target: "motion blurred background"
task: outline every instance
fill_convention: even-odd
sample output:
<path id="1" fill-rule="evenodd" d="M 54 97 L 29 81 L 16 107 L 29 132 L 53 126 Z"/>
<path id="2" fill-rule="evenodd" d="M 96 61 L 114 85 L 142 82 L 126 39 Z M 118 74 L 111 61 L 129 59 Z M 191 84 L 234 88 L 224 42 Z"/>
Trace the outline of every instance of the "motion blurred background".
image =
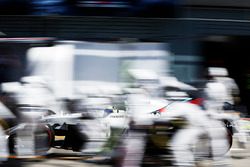
<path id="1" fill-rule="evenodd" d="M 200 88 L 207 76 L 206 69 L 210 67 L 222 67 L 228 70 L 229 77 L 233 78 L 238 86 L 240 93 L 236 110 L 246 119 L 250 114 L 250 48 L 250 2 L 242 0 L 120 0 L 0 0 L 0 83 L 21 81 L 22 77 L 30 75 L 42 75 L 52 80 L 51 88 L 55 94 L 56 98 L 62 98 L 74 97 L 79 92 L 87 94 L 95 92 L 84 81 L 96 81 L 117 83 L 131 81 L 126 70 L 130 68 L 145 68 L 153 70 L 159 74 L 165 74 L 176 77 L 180 81 Z M 113 87 L 108 91 L 117 91 Z M 100 91 L 106 92 L 99 86 Z"/>
<path id="2" fill-rule="evenodd" d="M 64 40 L 105 42 L 154 42 L 166 44 L 165 50 L 169 52 L 168 64 L 167 68 L 180 80 L 188 83 L 192 83 L 200 79 L 204 76 L 204 68 L 211 66 L 227 67 L 230 77 L 234 78 L 240 89 L 242 103 L 249 108 L 249 80 L 248 47 L 249 37 L 248 24 L 249 8 L 250 4 L 246 1 L 226 1 L 222 0 L 218 1 L 194 0 L 136 0 L 98 1 L 92 0 L 88 1 L 80 0 L 28 0 L 0 0 L 0 8 L 1 64 L 1 75 L 0 82 L 12 81 L 16 81 L 25 74 L 24 70 L 27 63 L 25 56 L 29 48 L 41 46 L 53 46 L 57 41 Z"/>

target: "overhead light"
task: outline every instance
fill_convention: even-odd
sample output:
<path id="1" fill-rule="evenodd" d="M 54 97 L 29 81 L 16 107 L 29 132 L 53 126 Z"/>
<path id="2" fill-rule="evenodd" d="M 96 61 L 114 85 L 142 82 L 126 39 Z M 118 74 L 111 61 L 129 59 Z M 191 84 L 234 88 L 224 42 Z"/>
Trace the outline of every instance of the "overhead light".
<path id="1" fill-rule="evenodd" d="M 6 34 L 0 31 L 0 36 L 6 36 Z"/>
<path id="2" fill-rule="evenodd" d="M 214 36 L 210 36 L 205 39 L 208 41 L 221 42 L 231 41 L 229 40 L 232 39 L 228 36 L 222 36 L 212 35 Z"/>

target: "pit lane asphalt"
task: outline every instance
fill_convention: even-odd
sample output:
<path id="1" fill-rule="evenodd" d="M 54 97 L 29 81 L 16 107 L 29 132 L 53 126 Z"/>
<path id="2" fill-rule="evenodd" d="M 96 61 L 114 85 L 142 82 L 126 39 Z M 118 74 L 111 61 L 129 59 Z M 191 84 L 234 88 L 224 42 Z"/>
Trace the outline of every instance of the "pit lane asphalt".
<path id="1" fill-rule="evenodd" d="M 89 157 L 90 156 L 82 156 L 78 153 L 72 152 L 72 151 L 57 149 L 52 149 L 48 152 L 50 153 L 48 157 L 43 157 L 32 159 L 18 160 L 20 159 L 12 159 L 10 163 L 7 165 L 0 165 L 2 167 L 2 166 L 11 167 L 111 167 L 108 165 L 102 165 L 91 163 L 87 163 L 83 161 Z M 229 153 L 228 156 L 228 166 L 233 167 L 249 167 L 250 161 L 250 136 L 248 139 L 247 149 L 246 150 L 242 150 L 237 148 L 237 142 L 234 142 L 233 147 Z M 210 166 L 211 166 L 211 163 L 208 163 L 201 165 L 205 167 Z M 238 140 L 233 140 L 236 141 Z"/>

